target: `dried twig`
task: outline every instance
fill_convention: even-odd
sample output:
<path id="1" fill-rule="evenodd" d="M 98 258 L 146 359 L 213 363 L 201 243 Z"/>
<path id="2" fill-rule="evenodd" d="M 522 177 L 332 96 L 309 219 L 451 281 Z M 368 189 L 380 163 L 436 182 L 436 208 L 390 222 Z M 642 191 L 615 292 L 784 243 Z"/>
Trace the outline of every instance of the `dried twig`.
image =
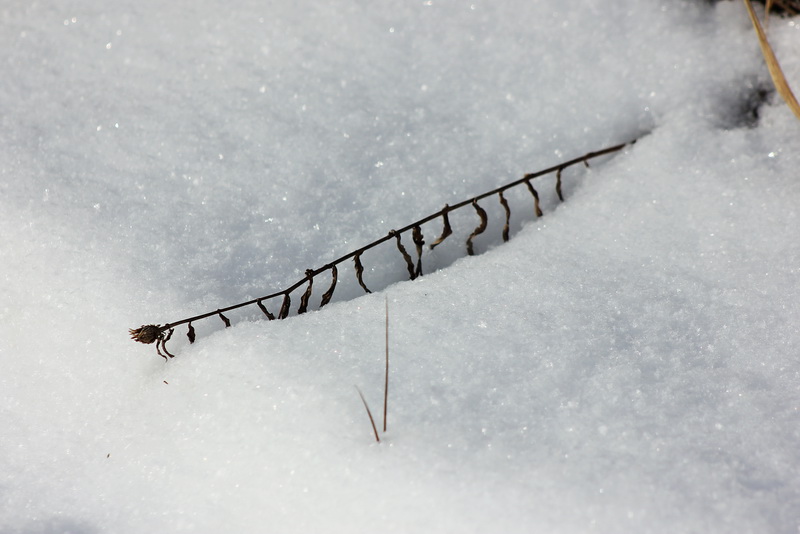
<path id="1" fill-rule="evenodd" d="M 290 315 L 291 301 L 290 294 L 305 284 L 306 288 L 301 298 L 297 313 L 303 313 L 308 310 L 314 278 L 322 273 L 331 272 L 331 286 L 322 296 L 320 308 L 329 303 L 336 287 L 338 275 L 337 266 L 349 259 L 353 259 L 357 282 L 365 292 L 370 293 L 363 279 L 364 268 L 360 258 L 364 252 L 394 238 L 408 270 L 409 276 L 412 280 L 422 275 L 422 255 L 425 242 L 420 226 L 441 217 L 444 224 L 442 234 L 430 246 L 435 248 L 453 233 L 448 216 L 450 212 L 472 205 L 481 220 L 467 240 L 467 253 L 474 254 L 472 240 L 486 229 L 488 218 L 486 212 L 477 201 L 497 195 L 505 213 L 505 222 L 502 236 L 504 241 L 508 239 L 511 210 L 504 195 L 505 191 L 524 184 L 534 199 L 534 211 L 537 217 L 543 216 L 538 195 L 530 180 L 556 172 L 556 194 L 563 201 L 562 184 L 562 172 L 571 166 L 582 163 L 588 167 L 588 160 L 617 152 L 634 143 L 636 140 L 595 151 L 537 172 L 526 174 L 521 178 L 499 187 L 453 205 L 445 205 L 443 209 L 414 222 L 398 230 L 393 230 L 384 236 L 317 269 L 308 269 L 304 278 L 287 288 L 271 294 L 163 325 L 155 324 L 145 325 L 129 331 L 132 339 L 145 344 L 156 343 L 157 353 L 166 359 L 174 356 L 167 351 L 166 344 L 176 326 L 188 323 L 188 339 L 194 343 L 196 336 L 192 322 L 217 315 L 228 328 L 232 323 L 223 313 L 255 304 L 269 320 L 276 318 L 262 302 L 283 296 L 277 319 L 284 319 Z M 417 256 L 415 264 L 401 241 L 401 236 L 410 232 Z"/>

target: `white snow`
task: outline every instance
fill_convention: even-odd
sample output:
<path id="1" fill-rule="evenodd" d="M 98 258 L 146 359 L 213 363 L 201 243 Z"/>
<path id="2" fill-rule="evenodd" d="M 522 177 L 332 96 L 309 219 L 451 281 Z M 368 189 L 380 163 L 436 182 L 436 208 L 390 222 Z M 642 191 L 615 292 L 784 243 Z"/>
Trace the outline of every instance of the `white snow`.
<path id="1" fill-rule="evenodd" d="M 753 112 L 770 81 L 744 8 L 739 2 L 638 1 L 534 2 L 308 2 L 76 0 L 64 5 L 16 2 L 0 9 L 0 274 L 0 532 L 18 533 L 268 532 L 787 533 L 800 529 L 799 213 L 800 124 L 774 94 Z M 411 282 L 393 242 L 363 254 L 368 296 L 344 268 L 334 302 L 323 310 L 268 323 L 256 308 L 230 312 L 231 329 L 214 317 L 195 323 L 199 339 L 189 346 L 183 325 L 167 345 L 178 356 L 166 364 L 151 346 L 132 343 L 126 329 L 149 323 L 167 323 L 280 290 L 334 259 L 423 216 L 539 169 L 636 137 L 639 141 L 625 151 L 564 172 L 565 203 L 556 201 L 552 176 L 536 180 L 546 214 L 538 220 L 525 187 L 507 193 L 512 207 L 512 239 L 502 243 L 500 205 L 488 198 L 489 228 L 476 242 L 479 255 L 466 258 L 463 242 L 478 222 L 469 208 L 451 215 L 455 235 L 423 258 L 426 276 Z M 389 298 L 391 370 L 388 431 L 377 445 L 354 385 L 360 386 L 379 420 L 383 393 L 384 302 Z M 769 35 L 791 83 L 800 87 L 799 24 L 773 17 Z M 423 227 L 428 243 L 442 230 L 438 220 Z M 320 274 L 311 303 L 316 304 L 329 279 Z"/>

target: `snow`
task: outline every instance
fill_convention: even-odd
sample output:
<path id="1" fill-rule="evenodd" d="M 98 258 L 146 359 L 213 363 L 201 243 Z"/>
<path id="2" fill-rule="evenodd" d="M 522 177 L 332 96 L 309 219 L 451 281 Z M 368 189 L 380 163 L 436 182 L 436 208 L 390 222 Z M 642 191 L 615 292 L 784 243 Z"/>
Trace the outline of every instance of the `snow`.
<path id="1" fill-rule="evenodd" d="M 417 1 L 391 5 L 357 2 L 107 2 L 74 1 L 67 6 L 16 3 L 1 10 L 0 247 L 0 532 L 172 532 L 796 532 L 800 526 L 800 372 L 798 368 L 798 122 L 774 94 L 759 102 L 770 81 L 745 11 L 738 2 L 485 2 Z M 392 242 L 363 254 L 367 296 L 343 268 L 333 303 L 321 310 L 268 323 L 256 308 L 230 312 L 231 329 L 214 317 L 196 323 L 198 341 L 190 346 L 181 326 L 167 346 L 178 356 L 167 363 L 150 347 L 130 342 L 126 329 L 149 323 L 167 323 L 283 289 L 324 264 L 421 217 L 535 171 L 636 137 L 622 152 L 564 171 L 565 203 L 555 198 L 553 177 L 536 179 L 545 215 L 537 220 L 525 187 L 511 191 L 512 238 L 501 242 L 502 208 L 488 198 L 489 228 L 476 240 L 477 256 L 467 257 L 462 244 L 478 221 L 469 210 L 450 214 L 455 235 L 422 257 L 426 276 L 408 282 L 404 264 Z M 388 431 L 377 445 L 354 385 L 360 387 L 379 420 L 383 393 L 384 304 L 389 299 L 391 364 Z M 800 84 L 797 21 L 774 18 L 768 32 L 791 84 Z M 429 243 L 442 231 L 436 220 L 422 228 Z"/>

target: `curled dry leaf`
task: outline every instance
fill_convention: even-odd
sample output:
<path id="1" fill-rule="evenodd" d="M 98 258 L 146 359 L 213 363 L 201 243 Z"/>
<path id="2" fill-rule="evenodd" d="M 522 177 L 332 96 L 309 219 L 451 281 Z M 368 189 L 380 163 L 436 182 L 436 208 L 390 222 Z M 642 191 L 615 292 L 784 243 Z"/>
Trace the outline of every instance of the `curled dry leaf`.
<path id="1" fill-rule="evenodd" d="M 509 240 L 510 222 L 510 216 L 511 214 L 509 205 L 501 190 L 498 194 L 500 202 L 504 209 L 505 213 L 505 221 L 502 233 L 503 242 L 507 242 Z"/>
<path id="2" fill-rule="evenodd" d="M 443 230 L 442 235 L 438 238 L 430 245 L 430 249 L 432 250 L 441 243 L 449 236 L 453 234 L 448 215 L 449 207 L 446 203 L 442 211 L 443 225 Z"/>
<path id="3" fill-rule="evenodd" d="M 562 177 L 561 179 L 562 168 L 557 169 L 556 178 L 556 185 L 555 187 L 557 195 L 559 199 L 559 200 L 563 202 L 564 200 L 562 192 Z"/>
<path id="4" fill-rule="evenodd" d="M 543 216 L 543 213 L 540 207 L 540 202 L 538 193 L 531 183 L 529 179 L 525 179 L 525 183 L 527 186 L 529 191 L 534 198 L 534 207 L 537 218 Z"/>
<path id="5" fill-rule="evenodd" d="M 422 248 L 425 243 L 421 229 L 419 225 L 414 225 L 412 232 L 412 239 L 415 245 L 417 254 L 417 263 L 415 273 L 415 277 L 422 276 L 422 263 L 421 259 L 422 253 Z"/>
<path id="6" fill-rule="evenodd" d="M 334 264 L 331 268 L 331 273 L 332 279 L 331 284 L 329 288 L 323 295 L 321 300 L 320 307 L 321 308 L 330 302 L 334 292 L 337 283 L 338 277 L 338 272 L 337 268 Z"/>
<path id="7" fill-rule="evenodd" d="M 360 258 L 361 254 L 360 252 L 354 255 L 355 271 L 356 276 L 359 284 L 366 293 L 370 293 L 372 292 L 368 289 L 363 280 L 363 276 L 364 268 L 362 264 Z"/>
<path id="8" fill-rule="evenodd" d="M 478 205 L 477 200 L 473 200 L 472 204 L 476 211 L 480 219 L 480 223 L 466 241 L 467 251 L 468 255 L 474 255 L 473 243 L 473 239 L 484 232 L 487 226 L 488 220 L 486 211 Z"/>
<path id="9" fill-rule="evenodd" d="M 313 282 L 313 270 L 310 269 L 306 271 L 306 275 L 308 279 L 308 285 L 306 290 L 301 297 L 300 305 L 298 309 L 298 314 L 302 314 L 307 312 L 309 300 L 312 292 Z"/>
<path id="10" fill-rule="evenodd" d="M 256 301 L 257 306 L 259 307 L 262 312 L 270 321 L 275 319 L 275 317 L 272 313 L 271 314 L 261 301 L 264 299 L 260 299 Z"/>
<path id="11" fill-rule="evenodd" d="M 413 280 L 416 278 L 416 273 L 414 265 L 412 260 L 410 256 L 401 241 L 401 237 L 399 233 L 394 230 L 389 231 L 389 235 L 396 238 L 396 243 L 397 247 L 401 254 L 406 264 L 410 279 Z"/>
<path id="12" fill-rule="evenodd" d="M 288 316 L 290 311 L 291 301 L 290 295 L 288 292 L 284 294 L 284 298 L 279 312 L 278 319 L 284 319 Z"/>

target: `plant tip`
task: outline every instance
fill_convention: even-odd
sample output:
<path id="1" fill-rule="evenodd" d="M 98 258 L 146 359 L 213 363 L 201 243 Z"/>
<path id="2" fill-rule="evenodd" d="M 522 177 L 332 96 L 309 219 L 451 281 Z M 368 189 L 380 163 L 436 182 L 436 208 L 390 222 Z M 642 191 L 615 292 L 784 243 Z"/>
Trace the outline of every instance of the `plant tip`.
<path id="1" fill-rule="evenodd" d="M 135 329 L 129 329 L 130 336 L 135 341 L 146 344 L 151 344 L 157 340 L 159 340 L 161 335 L 161 330 L 159 325 L 144 325 Z"/>

